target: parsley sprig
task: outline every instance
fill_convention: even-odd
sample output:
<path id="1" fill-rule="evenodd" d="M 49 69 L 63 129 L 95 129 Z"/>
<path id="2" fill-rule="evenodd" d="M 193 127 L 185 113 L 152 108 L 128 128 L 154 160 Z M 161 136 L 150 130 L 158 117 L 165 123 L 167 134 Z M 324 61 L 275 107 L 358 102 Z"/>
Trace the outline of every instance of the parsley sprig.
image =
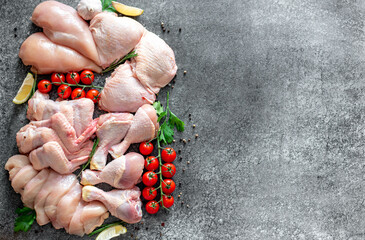
<path id="1" fill-rule="evenodd" d="M 35 210 L 31 209 L 27 207 L 22 207 L 24 208 L 17 208 L 16 210 L 16 214 L 17 212 L 18 216 L 15 220 L 14 228 L 14 232 L 22 231 L 27 232 L 30 228 L 34 222 L 34 221 L 36 218 L 36 214 Z"/>
<path id="2" fill-rule="evenodd" d="M 101 0 L 102 6 L 102 10 L 105 11 L 113 12 L 117 13 L 116 9 L 113 7 L 111 3 L 112 3 L 112 0 Z"/>
<path id="3" fill-rule="evenodd" d="M 162 124 L 160 126 L 158 133 L 157 140 L 162 143 L 166 145 L 172 143 L 174 134 L 175 127 L 179 132 L 184 132 L 185 123 L 181 120 L 170 110 L 169 103 L 169 93 L 167 93 L 166 107 L 165 111 L 160 101 L 157 101 L 153 103 L 153 107 L 154 107 L 158 116 L 158 122 L 161 122 L 163 120 Z"/>

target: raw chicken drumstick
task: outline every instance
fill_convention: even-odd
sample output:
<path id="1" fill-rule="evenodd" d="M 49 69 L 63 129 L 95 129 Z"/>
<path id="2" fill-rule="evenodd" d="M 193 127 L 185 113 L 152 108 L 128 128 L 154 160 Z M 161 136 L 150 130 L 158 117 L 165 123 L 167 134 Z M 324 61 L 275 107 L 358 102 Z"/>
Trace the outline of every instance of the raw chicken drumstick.
<path id="1" fill-rule="evenodd" d="M 112 186 L 119 189 L 130 189 L 134 187 L 140 180 L 144 167 L 144 160 L 143 156 L 137 153 L 131 152 L 112 161 L 106 165 L 106 167 L 99 171 L 86 170 L 82 172 L 81 184 L 86 185 L 95 185 L 99 183 L 103 182 L 107 183 Z"/>
<path id="2" fill-rule="evenodd" d="M 90 169 L 103 169 L 107 161 L 108 149 L 109 151 L 110 147 L 120 142 L 125 136 L 131 124 L 133 119 L 133 115 L 128 113 L 112 113 L 108 114 L 100 115 L 97 125 L 97 129 L 96 134 L 100 141 L 93 157 L 90 163 Z"/>
<path id="3" fill-rule="evenodd" d="M 65 46 L 75 50 L 84 56 L 90 59 L 97 64 L 100 65 L 99 58 L 94 40 L 87 23 L 81 18 L 75 9 L 70 6 L 64 4 L 56 1 L 45 1 L 37 5 L 33 12 L 31 19 L 37 26 L 43 28 L 43 32 L 53 43 Z"/>
<path id="4" fill-rule="evenodd" d="M 35 208 L 38 224 L 43 225 L 51 221 L 53 226 L 57 229 L 61 228 L 65 228 L 66 232 L 82 236 L 91 232 L 97 227 L 100 226 L 109 215 L 104 205 L 98 201 L 86 202 L 81 199 L 81 186 L 78 182 L 75 175 L 71 174 L 65 175 L 61 175 L 51 170 L 45 169 L 39 172 L 34 169 L 25 155 L 14 155 L 6 162 L 5 169 L 9 171 L 9 178 L 15 191 L 21 194 L 24 205 L 31 208 Z"/>
<path id="5" fill-rule="evenodd" d="M 124 139 L 121 143 L 113 146 L 109 151 L 111 155 L 115 158 L 122 156 L 128 149 L 130 145 L 134 143 L 138 143 L 151 140 L 156 136 L 159 126 L 157 121 L 157 117 L 156 110 L 150 105 L 146 104 L 139 108 L 134 117 L 133 122 Z"/>
<path id="6" fill-rule="evenodd" d="M 128 223 L 136 223 L 140 221 L 142 217 L 142 211 L 141 209 L 142 203 L 140 199 L 140 195 L 141 193 L 138 187 L 134 187 L 133 189 L 129 190 L 114 190 L 106 192 L 96 187 L 92 186 L 85 186 L 82 190 L 82 196 L 83 200 L 88 202 L 95 200 L 102 202 L 107 208 L 112 215 Z"/>

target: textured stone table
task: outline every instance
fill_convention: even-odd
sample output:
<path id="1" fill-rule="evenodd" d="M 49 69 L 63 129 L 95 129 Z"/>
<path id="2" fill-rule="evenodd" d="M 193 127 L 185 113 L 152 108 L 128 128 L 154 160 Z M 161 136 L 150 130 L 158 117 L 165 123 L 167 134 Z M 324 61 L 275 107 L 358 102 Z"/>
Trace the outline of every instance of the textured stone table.
<path id="1" fill-rule="evenodd" d="M 138 19 L 146 28 L 160 35 L 174 49 L 179 69 L 174 88 L 166 87 L 158 98 L 164 99 L 168 90 L 171 94 L 171 108 L 186 121 L 186 132 L 176 136 L 175 148 L 182 150 L 182 162 L 177 161 L 178 172 L 175 179 L 180 184 L 175 193 L 183 193 L 170 212 L 161 212 L 155 216 L 144 215 L 143 224 L 129 225 L 127 234 L 119 239 L 223 239 L 365 239 L 364 181 L 365 165 L 364 157 L 365 67 L 364 1 L 334 0 L 226 0 L 208 1 L 178 0 L 124 1 L 145 9 L 145 13 Z M 21 43 L 31 32 L 40 31 L 28 20 L 39 0 L 20 1 L 1 0 L 1 20 L 0 89 L 1 163 L 2 167 L 10 156 L 17 153 L 15 134 L 27 121 L 25 117 L 26 105 L 16 106 L 11 102 L 28 70 L 16 56 Z M 0 239 L 80 239 L 48 225 L 41 227 L 35 224 L 28 233 L 13 234 L 14 210 L 21 205 L 20 196 L 11 189 L 6 170 L 0 170 L 0 203 Z M 179 142 L 181 137 L 193 139 L 186 146 Z M 165 23 L 167 31 L 162 33 L 160 21 Z M 62 1 L 76 7 L 76 1 Z M 105 78 L 98 78 L 100 84 Z M 200 134 L 197 140 L 192 136 Z"/>

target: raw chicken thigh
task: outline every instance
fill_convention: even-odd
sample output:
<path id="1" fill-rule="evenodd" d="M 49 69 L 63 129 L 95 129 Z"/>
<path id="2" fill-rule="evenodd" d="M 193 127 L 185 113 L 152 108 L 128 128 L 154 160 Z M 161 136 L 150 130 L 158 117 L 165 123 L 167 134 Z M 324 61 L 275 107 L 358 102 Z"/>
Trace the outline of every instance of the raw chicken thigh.
<path id="1" fill-rule="evenodd" d="M 25 40 L 21 46 L 19 53 L 19 56 L 22 60 L 24 65 L 32 65 L 31 71 L 35 73 L 42 74 L 49 74 L 55 72 L 82 71 L 80 70 L 88 69 L 99 73 L 103 70 L 91 60 L 87 58 L 71 48 L 53 43 L 44 33 L 39 32 L 31 35 Z"/>
<path id="2" fill-rule="evenodd" d="M 134 187 L 140 180 L 144 167 L 144 160 L 143 156 L 137 153 L 129 153 L 124 156 L 115 159 L 106 165 L 106 167 L 99 171 L 86 170 L 82 172 L 81 184 L 86 185 L 95 185 L 99 183 L 103 182 L 107 183 L 112 186 L 119 189 L 129 189 Z"/>
<path id="3" fill-rule="evenodd" d="M 100 140 L 98 147 L 90 163 L 90 169 L 103 169 L 106 163 L 107 159 L 108 151 L 110 147 L 118 143 L 123 139 L 127 132 L 131 124 L 133 119 L 133 115 L 128 113 L 112 113 L 106 114 L 100 116 L 98 121 L 98 125 L 96 133 L 97 136 Z"/>
<path id="4" fill-rule="evenodd" d="M 175 61 L 175 56 L 173 51 L 166 43 L 166 42 L 153 33 L 148 31 L 146 31 L 142 38 L 134 49 L 138 55 L 132 59 L 132 64 L 134 67 L 134 72 L 141 83 L 148 89 L 155 93 L 158 93 L 160 89 L 168 84 L 172 80 L 176 73 L 177 69 Z"/>
<path id="5" fill-rule="evenodd" d="M 133 122 L 128 132 L 123 141 L 119 144 L 113 146 L 109 151 L 111 155 L 115 158 L 117 158 L 121 156 L 128 150 L 129 146 L 133 143 L 138 143 L 151 140 L 156 136 L 159 126 L 157 119 L 157 115 L 155 109 L 150 105 L 146 104 L 139 108 L 134 117 Z"/>
<path id="6" fill-rule="evenodd" d="M 82 190 L 82 196 L 83 200 L 88 202 L 95 200 L 102 202 L 107 208 L 112 215 L 128 223 L 136 223 L 140 221 L 142 217 L 142 211 L 141 209 L 142 203 L 140 199 L 140 195 L 141 193 L 138 187 L 134 187 L 133 189 L 129 190 L 114 190 L 106 192 L 96 187 L 92 186 L 85 186 Z"/>
<path id="7" fill-rule="evenodd" d="M 75 9 L 70 6 L 64 4 L 56 1 L 45 1 L 36 6 L 31 18 L 31 19 L 37 26 L 42 27 L 44 33 L 53 43 L 65 46 L 77 51 L 97 64 L 100 65 L 99 58 L 93 38 L 86 22 L 80 17 Z"/>
<path id="8" fill-rule="evenodd" d="M 104 88 L 101 93 L 99 103 L 100 108 L 106 111 L 113 112 L 136 112 L 138 108 L 145 104 L 152 104 L 156 98 L 154 93 L 145 89 L 141 83 L 133 74 L 131 66 L 129 61 L 127 61 L 122 65 L 121 65 L 112 73 L 111 77 L 107 78 Z"/>
<path id="9" fill-rule="evenodd" d="M 106 12 L 102 12 L 93 18 L 90 23 L 90 30 L 92 34 L 97 47 L 97 49 L 101 63 L 102 68 L 108 67 L 113 61 L 118 60 L 123 57 L 131 51 L 137 44 L 140 40 L 145 30 L 143 26 L 139 23 L 133 19 L 128 17 L 119 17 L 114 13 Z"/>

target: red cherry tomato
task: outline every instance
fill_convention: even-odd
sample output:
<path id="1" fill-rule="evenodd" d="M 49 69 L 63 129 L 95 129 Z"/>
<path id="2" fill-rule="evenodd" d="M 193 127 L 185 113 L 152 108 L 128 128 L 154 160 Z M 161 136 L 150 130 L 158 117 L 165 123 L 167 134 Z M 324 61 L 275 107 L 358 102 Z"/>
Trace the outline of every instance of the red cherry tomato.
<path id="1" fill-rule="evenodd" d="M 140 153 L 144 155 L 148 155 L 152 153 L 153 149 L 154 148 L 152 143 L 148 142 L 143 142 L 139 145 L 139 149 Z"/>
<path id="2" fill-rule="evenodd" d="M 173 196 L 169 195 L 163 195 L 162 202 L 164 207 L 169 208 L 174 204 L 174 200 Z"/>
<path id="3" fill-rule="evenodd" d="M 72 100 L 76 99 L 85 98 L 85 91 L 80 88 L 75 88 L 72 92 L 71 96 Z"/>
<path id="4" fill-rule="evenodd" d="M 170 194 L 175 190 L 176 186 L 174 181 L 170 179 L 164 179 L 161 184 L 163 193 L 168 194 Z"/>
<path id="5" fill-rule="evenodd" d="M 71 87 L 67 85 L 64 84 L 59 86 L 57 92 L 59 97 L 63 99 L 68 99 L 70 97 L 71 93 Z"/>
<path id="6" fill-rule="evenodd" d="M 145 159 L 145 165 L 144 165 L 147 170 L 152 171 L 156 170 L 159 166 L 159 162 L 157 158 L 158 157 L 150 156 Z"/>
<path id="7" fill-rule="evenodd" d="M 165 163 L 164 165 L 163 163 L 161 170 L 162 168 L 162 175 L 166 178 L 171 178 L 175 175 L 176 171 L 176 167 L 171 163 Z"/>
<path id="8" fill-rule="evenodd" d="M 51 76 L 51 80 L 54 85 L 59 86 L 64 82 L 65 82 L 65 78 L 64 74 L 60 73 L 53 73 Z"/>
<path id="9" fill-rule="evenodd" d="M 163 161 L 168 162 L 173 162 L 176 158 L 176 153 L 174 149 L 172 148 L 164 148 L 166 149 L 162 150 L 161 155 Z"/>
<path id="10" fill-rule="evenodd" d="M 92 82 L 94 81 L 94 75 L 92 71 L 88 70 L 84 70 L 80 75 L 81 81 L 83 84 L 89 85 L 93 83 Z"/>
<path id="11" fill-rule="evenodd" d="M 149 187 L 155 185 L 157 182 L 157 177 L 156 173 L 153 172 L 153 171 L 149 171 L 145 173 L 144 174 L 142 178 L 142 180 L 144 184 L 145 185 Z"/>
<path id="12" fill-rule="evenodd" d="M 98 90 L 94 89 L 92 89 L 88 91 L 86 95 L 86 99 L 87 98 L 91 99 L 94 103 L 98 102 L 100 98 L 100 94 Z"/>
<path id="13" fill-rule="evenodd" d="M 143 198 L 147 200 L 152 200 L 156 198 L 157 194 L 157 190 L 153 187 L 147 187 L 143 189 L 142 194 Z"/>
<path id="14" fill-rule="evenodd" d="M 42 93 L 47 93 L 51 91 L 52 87 L 52 85 L 50 81 L 46 80 L 41 80 L 38 84 L 38 90 Z"/>
<path id="15" fill-rule="evenodd" d="M 80 81 L 80 77 L 78 73 L 74 71 L 67 73 L 66 78 L 67 83 L 72 84 L 78 84 Z"/>
<path id="16" fill-rule="evenodd" d="M 150 214 L 156 214 L 158 211 L 160 206 L 159 205 L 156 201 L 149 201 L 146 205 L 146 211 Z"/>

